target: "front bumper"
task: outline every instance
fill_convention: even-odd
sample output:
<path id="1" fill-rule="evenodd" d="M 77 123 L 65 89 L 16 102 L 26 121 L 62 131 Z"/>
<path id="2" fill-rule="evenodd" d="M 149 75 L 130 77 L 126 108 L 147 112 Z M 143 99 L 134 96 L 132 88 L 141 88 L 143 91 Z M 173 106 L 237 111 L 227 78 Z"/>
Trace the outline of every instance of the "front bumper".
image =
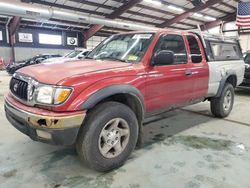
<path id="1" fill-rule="evenodd" d="M 46 114 L 43 109 L 43 115 L 41 115 L 22 110 L 23 109 L 19 108 L 6 99 L 5 102 L 5 110 L 6 116 L 9 122 L 17 129 L 23 133 L 27 135 L 33 140 L 51 144 L 60 145 L 71 145 L 75 143 L 80 126 L 81 126 L 86 115 L 85 111 L 77 113 L 66 115 L 64 114 L 62 117 L 62 114 L 49 111 L 48 110 Z"/>

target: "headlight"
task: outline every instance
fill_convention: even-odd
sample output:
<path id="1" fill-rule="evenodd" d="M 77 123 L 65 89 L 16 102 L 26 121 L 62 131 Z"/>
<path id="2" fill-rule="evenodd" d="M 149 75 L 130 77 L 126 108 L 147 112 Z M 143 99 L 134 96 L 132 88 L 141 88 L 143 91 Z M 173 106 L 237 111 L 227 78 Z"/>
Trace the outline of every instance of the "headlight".
<path id="1" fill-rule="evenodd" d="M 57 105 L 62 103 L 66 101 L 71 93 L 73 89 L 60 87 L 46 86 L 41 86 L 37 88 L 36 102 L 44 104 L 53 104 Z"/>
<path id="2" fill-rule="evenodd" d="M 53 87 L 49 86 L 42 86 L 38 88 L 37 91 L 37 96 L 36 101 L 39 103 L 50 104 L 54 104 L 52 103 L 53 101 Z"/>

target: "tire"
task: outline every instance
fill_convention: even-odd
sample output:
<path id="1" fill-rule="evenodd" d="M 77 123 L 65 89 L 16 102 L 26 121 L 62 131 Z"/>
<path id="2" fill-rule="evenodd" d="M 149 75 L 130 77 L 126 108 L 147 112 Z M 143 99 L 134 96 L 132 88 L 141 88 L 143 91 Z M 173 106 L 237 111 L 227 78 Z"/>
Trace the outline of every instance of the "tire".
<path id="1" fill-rule="evenodd" d="M 222 118 L 227 117 L 231 112 L 233 107 L 235 94 L 234 89 L 234 88 L 231 83 L 226 83 L 223 89 L 220 97 L 212 98 L 211 101 L 210 105 L 212 114 L 217 117 Z M 227 100 L 228 103 L 225 103 L 226 97 L 228 97 Z M 228 96 L 230 95 L 231 97 Z"/>
<path id="2" fill-rule="evenodd" d="M 76 143 L 76 147 L 78 154 L 83 161 L 89 166 L 94 169 L 98 171 L 103 172 L 109 171 L 117 168 L 123 165 L 126 160 L 134 149 L 136 145 L 138 137 L 138 121 L 133 111 L 127 106 L 123 104 L 116 102 L 105 102 L 95 107 L 87 116 L 86 120 L 82 126 L 79 133 Z M 106 148 L 110 148 L 113 143 L 114 147 L 109 150 L 106 155 Z M 119 122 L 118 126 L 114 125 Z M 120 146 L 119 143 L 123 143 Z M 123 135 L 128 134 L 125 136 Z"/>

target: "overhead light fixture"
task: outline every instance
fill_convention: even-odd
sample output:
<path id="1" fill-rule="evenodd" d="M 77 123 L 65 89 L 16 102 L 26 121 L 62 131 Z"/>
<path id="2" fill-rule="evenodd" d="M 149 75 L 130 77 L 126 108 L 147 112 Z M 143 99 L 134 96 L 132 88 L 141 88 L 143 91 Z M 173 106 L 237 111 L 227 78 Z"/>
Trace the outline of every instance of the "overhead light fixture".
<path id="1" fill-rule="evenodd" d="M 181 8 L 173 5 L 168 5 L 168 7 L 169 9 L 181 12 L 184 12 L 184 9 Z"/>
<path id="2" fill-rule="evenodd" d="M 203 18 L 203 15 L 199 13 L 194 13 L 193 16 L 201 18 L 202 16 Z"/>
<path id="3" fill-rule="evenodd" d="M 156 0 L 145 0 L 143 1 L 149 3 L 159 6 L 163 5 L 162 4 L 160 1 Z"/>
<path id="4" fill-rule="evenodd" d="M 211 21 L 215 21 L 216 19 L 216 18 L 209 16 L 205 16 L 204 18 Z"/>

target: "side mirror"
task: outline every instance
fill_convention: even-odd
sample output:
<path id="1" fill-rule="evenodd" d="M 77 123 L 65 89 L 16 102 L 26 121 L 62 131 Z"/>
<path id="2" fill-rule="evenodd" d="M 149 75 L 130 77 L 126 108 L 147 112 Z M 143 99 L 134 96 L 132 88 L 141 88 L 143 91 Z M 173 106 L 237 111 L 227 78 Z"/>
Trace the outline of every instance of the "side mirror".
<path id="1" fill-rule="evenodd" d="M 36 61 L 31 64 L 38 64 L 45 60 L 45 58 L 40 58 L 36 59 Z"/>
<path id="2" fill-rule="evenodd" d="M 245 68 L 248 69 L 250 69 L 250 65 L 249 64 L 245 64 Z"/>
<path id="3" fill-rule="evenodd" d="M 83 55 L 80 55 L 76 58 L 81 59 L 82 59 L 86 56 Z"/>
<path id="4" fill-rule="evenodd" d="M 191 55 L 192 62 L 195 63 L 201 63 L 202 61 L 202 55 L 198 54 L 195 54 Z"/>
<path id="5" fill-rule="evenodd" d="M 155 54 L 152 65 L 154 66 L 155 65 L 170 65 L 174 64 L 174 55 L 172 51 L 162 50 Z"/>

